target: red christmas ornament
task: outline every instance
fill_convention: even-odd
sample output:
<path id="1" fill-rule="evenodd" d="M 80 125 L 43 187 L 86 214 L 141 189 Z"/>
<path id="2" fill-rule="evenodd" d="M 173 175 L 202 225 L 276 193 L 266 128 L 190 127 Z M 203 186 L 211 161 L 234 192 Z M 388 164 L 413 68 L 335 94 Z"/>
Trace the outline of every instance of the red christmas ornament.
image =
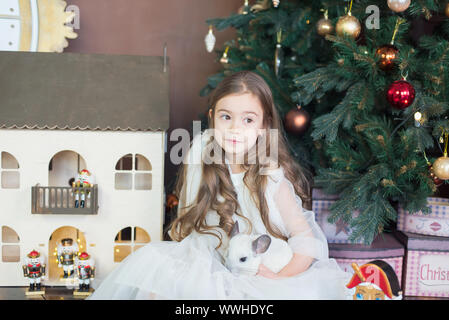
<path id="1" fill-rule="evenodd" d="M 404 109 L 408 107 L 413 103 L 415 96 L 415 89 L 411 84 L 404 80 L 399 80 L 392 83 L 389 87 L 387 93 L 387 100 L 394 108 L 399 109 Z"/>
<path id="2" fill-rule="evenodd" d="M 387 44 L 380 47 L 376 50 L 376 54 L 378 55 L 380 59 L 379 62 L 379 66 L 382 70 L 387 71 L 393 68 L 396 57 L 397 59 L 398 50 L 395 46 L 390 44 Z"/>
<path id="3" fill-rule="evenodd" d="M 307 111 L 300 106 L 295 109 L 293 109 L 288 112 L 285 117 L 284 126 L 287 132 L 297 135 L 301 135 L 306 132 L 310 125 L 310 116 Z"/>

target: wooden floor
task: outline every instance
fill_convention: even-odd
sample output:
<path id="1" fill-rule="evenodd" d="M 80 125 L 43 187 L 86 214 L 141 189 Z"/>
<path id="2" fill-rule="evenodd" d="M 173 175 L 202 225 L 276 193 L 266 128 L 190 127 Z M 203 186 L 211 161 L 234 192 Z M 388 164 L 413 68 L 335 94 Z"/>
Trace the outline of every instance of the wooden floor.
<path id="1" fill-rule="evenodd" d="M 0 300 L 82 300 L 86 298 L 82 296 L 73 296 L 73 289 L 68 289 L 64 287 L 45 287 L 45 295 L 27 296 L 25 294 L 27 287 L 0 287 Z"/>
<path id="2" fill-rule="evenodd" d="M 74 296 L 73 293 L 73 289 L 68 289 L 64 287 L 45 287 L 45 295 L 31 296 L 25 296 L 26 287 L 0 287 L 0 300 L 84 300 L 86 297 Z M 441 298 L 419 297 L 404 297 L 404 300 L 449 300 L 449 298 Z"/>

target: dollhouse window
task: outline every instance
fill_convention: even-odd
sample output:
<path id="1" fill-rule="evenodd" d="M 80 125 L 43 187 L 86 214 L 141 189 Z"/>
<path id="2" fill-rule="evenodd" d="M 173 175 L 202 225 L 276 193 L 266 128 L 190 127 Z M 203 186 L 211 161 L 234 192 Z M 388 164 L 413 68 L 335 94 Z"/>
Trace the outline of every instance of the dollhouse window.
<path id="1" fill-rule="evenodd" d="M 16 232 L 11 228 L 6 226 L 2 226 L 1 231 L 1 240 L 2 262 L 20 262 L 20 244 L 19 246 L 20 239 Z"/>
<path id="2" fill-rule="evenodd" d="M 142 247 L 147 243 L 151 241 L 149 234 L 143 229 L 139 227 L 126 227 L 121 230 L 117 234 L 114 241 L 115 244 L 114 249 L 114 262 L 120 262 L 128 256 L 128 255 Z"/>
<path id="3" fill-rule="evenodd" d="M 152 190 L 152 172 L 151 174 L 152 167 L 150 162 L 147 158 L 140 154 L 128 154 L 119 159 L 120 160 L 116 163 L 115 170 L 115 189 L 120 190 Z"/>
<path id="4" fill-rule="evenodd" d="M 20 186 L 20 181 L 19 164 L 15 157 L 10 154 L 11 153 L 5 152 L 1 152 L 1 188 L 8 189 L 18 189 Z"/>

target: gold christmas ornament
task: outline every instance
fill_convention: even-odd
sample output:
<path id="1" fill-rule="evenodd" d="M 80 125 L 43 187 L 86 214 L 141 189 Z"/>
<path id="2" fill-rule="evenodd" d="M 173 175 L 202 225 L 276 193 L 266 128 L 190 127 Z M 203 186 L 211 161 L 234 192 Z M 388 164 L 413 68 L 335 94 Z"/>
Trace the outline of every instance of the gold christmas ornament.
<path id="1" fill-rule="evenodd" d="M 316 26 L 317 30 L 317 32 L 319 35 L 324 37 L 325 36 L 332 33 L 334 29 L 334 27 L 332 23 L 328 18 L 328 10 L 321 9 L 320 11 L 324 11 L 324 17 L 318 21 Z"/>
<path id="2" fill-rule="evenodd" d="M 223 55 L 220 60 L 221 63 L 225 64 L 229 63 L 229 60 L 227 54 L 229 50 L 229 46 L 227 46 L 223 54 Z"/>
<path id="3" fill-rule="evenodd" d="M 388 0 L 387 2 L 388 6 L 392 11 L 397 12 L 402 12 L 408 9 L 411 3 L 411 0 Z"/>
<path id="4" fill-rule="evenodd" d="M 358 19 L 350 14 L 352 13 L 350 11 L 348 14 L 339 18 L 337 23 L 336 26 L 336 31 L 337 35 L 342 36 L 346 34 L 347 35 L 351 36 L 355 39 L 360 35 L 361 29 L 361 25 Z"/>
<path id="5" fill-rule="evenodd" d="M 449 16 L 449 4 L 448 2 L 445 8 L 445 14 L 448 18 Z"/>
<path id="6" fill-rule="evenodd" d="M 206 48 L 209 53 L 213 51 L 216 41 L 216 39 L 213 33 L 212 25 L 209 26 L 209 31 L 205 38 L 205 42 Z"/>
<path id="7" fill-rule="evenodd" d="M 432 166 L 433 170 L 433 172 L 439 179 L 444 180 L 448 180 L 449 178 L 449 159 L 446 155 L 437 159 Z"/>
<path id="8" fill-rule="evenodd" d="M 448 139 L 449 133 L 445 132 L 444 133 L 444 140 L 445 144 L 443 156 L 439 158 L 434 162 L 432 166 L 434 175 L 438 178 L 442 180 L 448 180 L 449 178 L 449 159 L 447 156 L 447 151 Z"/>
<path id="9" fill-rule="evenodd" d="M 331 21 L 329 19 L 323 18 L 317 22 L 317 33 L 321 36 L 325 36 L 332 33 L 334 29 L 334 28 Z"/>

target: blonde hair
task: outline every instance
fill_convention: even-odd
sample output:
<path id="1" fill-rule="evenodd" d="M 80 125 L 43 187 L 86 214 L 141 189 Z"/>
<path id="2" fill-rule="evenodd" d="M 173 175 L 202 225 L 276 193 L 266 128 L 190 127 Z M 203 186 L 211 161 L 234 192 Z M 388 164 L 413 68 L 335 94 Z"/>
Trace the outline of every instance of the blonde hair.
<path id="1" fill-rule="evenodd" d="M 234 223 L 232 217 L 234 213 L 247 220 L 251 228 L 251 222 L 242 214 L 227 165 L 223 158 L 221 163 L 202 164 L 202 179 L 199 189 L 196 202 L 189 207 L 178 207 L 178 217 L 171 223 L 169 235 L 173 240 L 180 241 L 190 234 L 194 230 L 199 233 L 215 235 L 220 241 L 219 248 L 222 243 L 220 236 L 212 232 L 213 226 L 206 225 L 206 215 L 209 210 L 216 210 L 220 218 L 219 227 L 229 234 Z M 300 166 L 290 154 L 284 137 L 282 124 L 274 103 L 271 90 L 262 77 L 252 71 L 240 71 L 227 77 L 218 85 L 209 98 L 209 105 L 212 111 L 209 117 L 209 128 L 214 128 L 214 122 L 215 108 L 218 101 L 229 94 L 238 94 L 251 93 L 259 99 L 263 109 L 263 126 L 265 130 L 277 129 L 278 141 L 277 159 L 279 164 L 283 169 L 285 177 L 293 184 L 296 193 L 310 208 L 310 173 Z M 255 163 L 247 161 L 251 156 L 249 150 L 245 157 L 245 161 L 242 167 L 246 170 L 243 180 L 250 191 L 251 196 L 259 211 L 263 222 L 267 230 L 272 236 L 286 240 L 285 236 L 275 227 L 270 224 L 267 202 L 264 195 L 268 176 L 258 173 L 270 166 L 266 162 L 261 163 L 257 156 Z M 178 174 L 174 193 L 180 197 L 186 178 L 187 165 L 184 164 Z M 270 146 L 270 139 L 267 139 L 267 150 L 263 150 L 265 155 Z M 221 202 L 217 200 L 219 194 L 225 199 Z M 210 143 L 216 143 L 212 137 Z M 185 202 L 179 200 L 180 204 Z"/>

